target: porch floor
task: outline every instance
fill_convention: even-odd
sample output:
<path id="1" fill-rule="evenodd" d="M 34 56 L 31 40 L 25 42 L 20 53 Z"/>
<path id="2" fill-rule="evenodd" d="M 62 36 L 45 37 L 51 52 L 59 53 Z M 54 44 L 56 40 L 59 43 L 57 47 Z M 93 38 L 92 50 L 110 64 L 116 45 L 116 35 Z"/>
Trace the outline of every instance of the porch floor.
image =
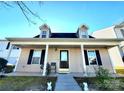
<path id="1" fill-rule="evenodd" d="M 40 72 L 14 72 L 12 73 L 8 73 L 4 75 L 11 76 L 42 76 L 42 73 Z M 83 73 L 79 72 L 75 72 L 71 73 L 64 74 L 66 75 L 70 75 L 74 77 L 91 77 L 95 77 L 95 74 L 93 73 L 88 73 L 87 76 L 84 75 Z M 124 77 L 124 74 L 111 74 L 112 77 Z M 59 76 L 63 74 L 61 73 L 62 74 L 58 73 L 53 73 L 53 72 L 48 76 L 54 76 L 58 77 Z"/>

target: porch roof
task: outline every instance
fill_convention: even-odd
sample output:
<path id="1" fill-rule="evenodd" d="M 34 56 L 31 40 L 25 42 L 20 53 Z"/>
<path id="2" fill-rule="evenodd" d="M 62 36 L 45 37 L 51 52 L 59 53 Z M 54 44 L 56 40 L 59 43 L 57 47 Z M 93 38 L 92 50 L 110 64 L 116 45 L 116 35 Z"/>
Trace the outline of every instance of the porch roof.
<path id="1" fill-rule="evenodd" d="M 25 47 L 31 46 L 36 47 L 34 46 L 39 46 L 39 48 L 42 44 L 43 46 L 49 44 L 47 45 L 55 46 L 59 45 L 60 46 L 71 46 L 69 47 L 73 46 L 74 47 L 82 45 L 89 47 L 89 46 L 92 47 L 90 46 L 94 47 L 92 46 L 97 47 L 95 46 L 100 47 L 108 47 L 106 46 L 110 47 L 118 45 L 120 45 L 120 42 L 123 41 L 124 41 L 124 39 L 94 39 L 96 38 L 83 39 L 77 38 L 79 39 L 75 38 L 46 38 L 48 39 L 44 38 L 6 38 L 7 40 L 11 42 L 11 44 L 21 47 L 27 46 Z"/>
<path id="2" fill-rule="evenodd" d="M 17 41 L 18 42 L 19 41 L 28 42 L 32 41 L 30 42 L 37 42 L 35 41 L 40 42 L 38 41 L 42 42 L 40 41 L 45 42 L 59 42 L 57 41 L 61 42 L 65 41 L 63 42 L 92 42 L 90 41 L 95 42 L 100 42 L 98 41 L 104 42 L 102 41 L 107 42 L 111 42 L 109 41 L 114 42 L 119 42 L 124 41 L 124 39 L 120 38 L 116 39 L 105 38 L 107 39 L 103 38 L 98 38 L 100 39 L 94 38 L 85 38 L 87 39 L 83 38 L 6 38 L 7 40 L 13 42 Z"/>

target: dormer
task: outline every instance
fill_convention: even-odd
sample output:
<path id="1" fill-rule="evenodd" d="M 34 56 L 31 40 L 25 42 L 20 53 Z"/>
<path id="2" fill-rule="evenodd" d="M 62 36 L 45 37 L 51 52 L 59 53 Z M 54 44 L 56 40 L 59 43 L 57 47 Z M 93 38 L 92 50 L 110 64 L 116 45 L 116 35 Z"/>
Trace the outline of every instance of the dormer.
<path id="1" fill-rule="evenodd" d="M 84 25 L 81 25 L 78 29 L 77 34 L 79 38 L 89 38 L 88 33 L 88 26 Z"/>
<path id="2" fill-rule="evenodd" d="M 41 32 L 40 33 L 40 38 L 49 38 L 50 34 L 51 33 L 50 28 L 47 24 L 44 24 L 39 27 L 39 28 Z"/>

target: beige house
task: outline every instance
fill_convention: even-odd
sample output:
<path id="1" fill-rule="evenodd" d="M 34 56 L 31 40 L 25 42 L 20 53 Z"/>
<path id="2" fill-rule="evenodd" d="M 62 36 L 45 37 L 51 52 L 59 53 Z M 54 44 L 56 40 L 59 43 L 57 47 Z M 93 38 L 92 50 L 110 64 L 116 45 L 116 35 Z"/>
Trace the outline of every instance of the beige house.
<path id="1" fill-rule="evenodd" d="M 117 39 L 124 39 L 124 22 L 122 22 L 116 25 L 111 26 L 97 31 L 93 32 L 92 35 L 93 36 L 98 39 L 99 37 L 99 39 L 102 38 L 103 39 L 104 38 Z M 119 48 L 121 55 L 121 56 L 124 62 L 124 41 L 123 41 L 119 44 Z M 124 72 L 124 67 L 122 66 L 118 66 L 116 67 L 122 70 L 123 70 L 123 74 Z"/>
<path id="2" fill-rule="evenodd" d="M 20 48 L 21 48 L 21 52 L 20 55 L 19 60 L 16 66 L 16 72 L 40 72 L 43 74 L 41 75 L 46 75 L 46 71 L 47 63 L 56 65 L 56 72 L 59 73 L 78 73 L 82 74 L 87 75 L 90 73 L 95 73 L 94 69 L 100 66 L 101 66 L 108 69 L 112 73 L 116 73 L 115 67 L 119 66 L 124 67 L 124 65 L 121 54 L 119 45 L 124 41 L 124 39 L 122 38 L 95 38 L 89 35 L 88 34 L 88 27 L 84 25 L 80 26 L 75 33 L 52 33 L 50 28 L 47 24 L 43 24 L 40 28 L 41 33 L 33 38 L 7 38 L 7 40 L 11 42 L 11 44 Z M 43 65 L 43 69 L 41 71 L 40 66 Z M 11 51 L 11 50 L 13 46 L 11 46 L 10 53 Z"/>

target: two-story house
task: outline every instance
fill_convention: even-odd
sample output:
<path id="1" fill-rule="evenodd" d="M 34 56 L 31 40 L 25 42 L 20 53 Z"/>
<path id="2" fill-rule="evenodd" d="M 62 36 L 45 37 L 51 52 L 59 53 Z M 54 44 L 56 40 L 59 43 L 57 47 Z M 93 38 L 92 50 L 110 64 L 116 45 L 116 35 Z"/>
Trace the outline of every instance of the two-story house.
<path id="1" fill-rule="evenodd" d="M 19 58 L 19 55 L 21 51 L 21 49 L 17 48 L 19 47 L 13 46 L 12 49 L 10 49 L 11 47 L 11 43 L 9 41 L 5 40 L 0 40 L 0 57 L 4 58 L 8 60 L 8 65 L 15 65 L 17 62 Z M 9 51 L 11 50 L 11 52 Z"/>
<path id="2" fill-rule="evenodd" d="M 97 31 L 93 32 L 92 35 L 93 36 L 98 39 L 98 38 L 101 39 L 107 38 L 112 39 L 124 39 L 124 22 L 122 22 L 116 25 L 111 26 Z M 123 41 L 119 44 L 119 48 L 121 55 L 121 56 L 123 60 L 124 63 L 124 41 Z M 123 64 L 122 66 L 118 66 L 117 69 L 124 69 Z"/>
<path id="3" fill-rule="evenodd" d="M 11 44 L 12 45 L 9 51 L 8 57 L 10 57 L 10 54 L 12 51 L 13 46 L 20 48 L 21 52 L 19 58 L 19 59 L 16 65 L 16 72 L 33 72 L 31 73 L 40 72 L 44 75 L 46 74 L 46 67 L 48 62 L 50 64 L 55 63 L 56 65 L 56 69 L 57 73 L 79 73 L 85 75 L 87 75 L 91 73 L 95 73 L 95 69 L 94 68 L 101 66 L 108 69 L 111 73 L 116 73 L 116 66 L 123 66 L 124 68 L 124 65 L 120 51 L 120 47 L 119 46 L 123 39 L 117 38 L 93 38 L 96 36 L 92 36 L 88 35 L 88 28 L 86 25 L 82 25 L 77 28 L 77 32 L 76 30 L 75 33 L 52 33 L 52 29 L 46 24 L 44 24 L 39 27 L 40 31 L 40 34 L 32 38 L 17 38 L 9 37 L 11 38 L 6 38 Z M 43 65 L 43 69 L 41 72 L 40 66 L 41 65 Z"/>

